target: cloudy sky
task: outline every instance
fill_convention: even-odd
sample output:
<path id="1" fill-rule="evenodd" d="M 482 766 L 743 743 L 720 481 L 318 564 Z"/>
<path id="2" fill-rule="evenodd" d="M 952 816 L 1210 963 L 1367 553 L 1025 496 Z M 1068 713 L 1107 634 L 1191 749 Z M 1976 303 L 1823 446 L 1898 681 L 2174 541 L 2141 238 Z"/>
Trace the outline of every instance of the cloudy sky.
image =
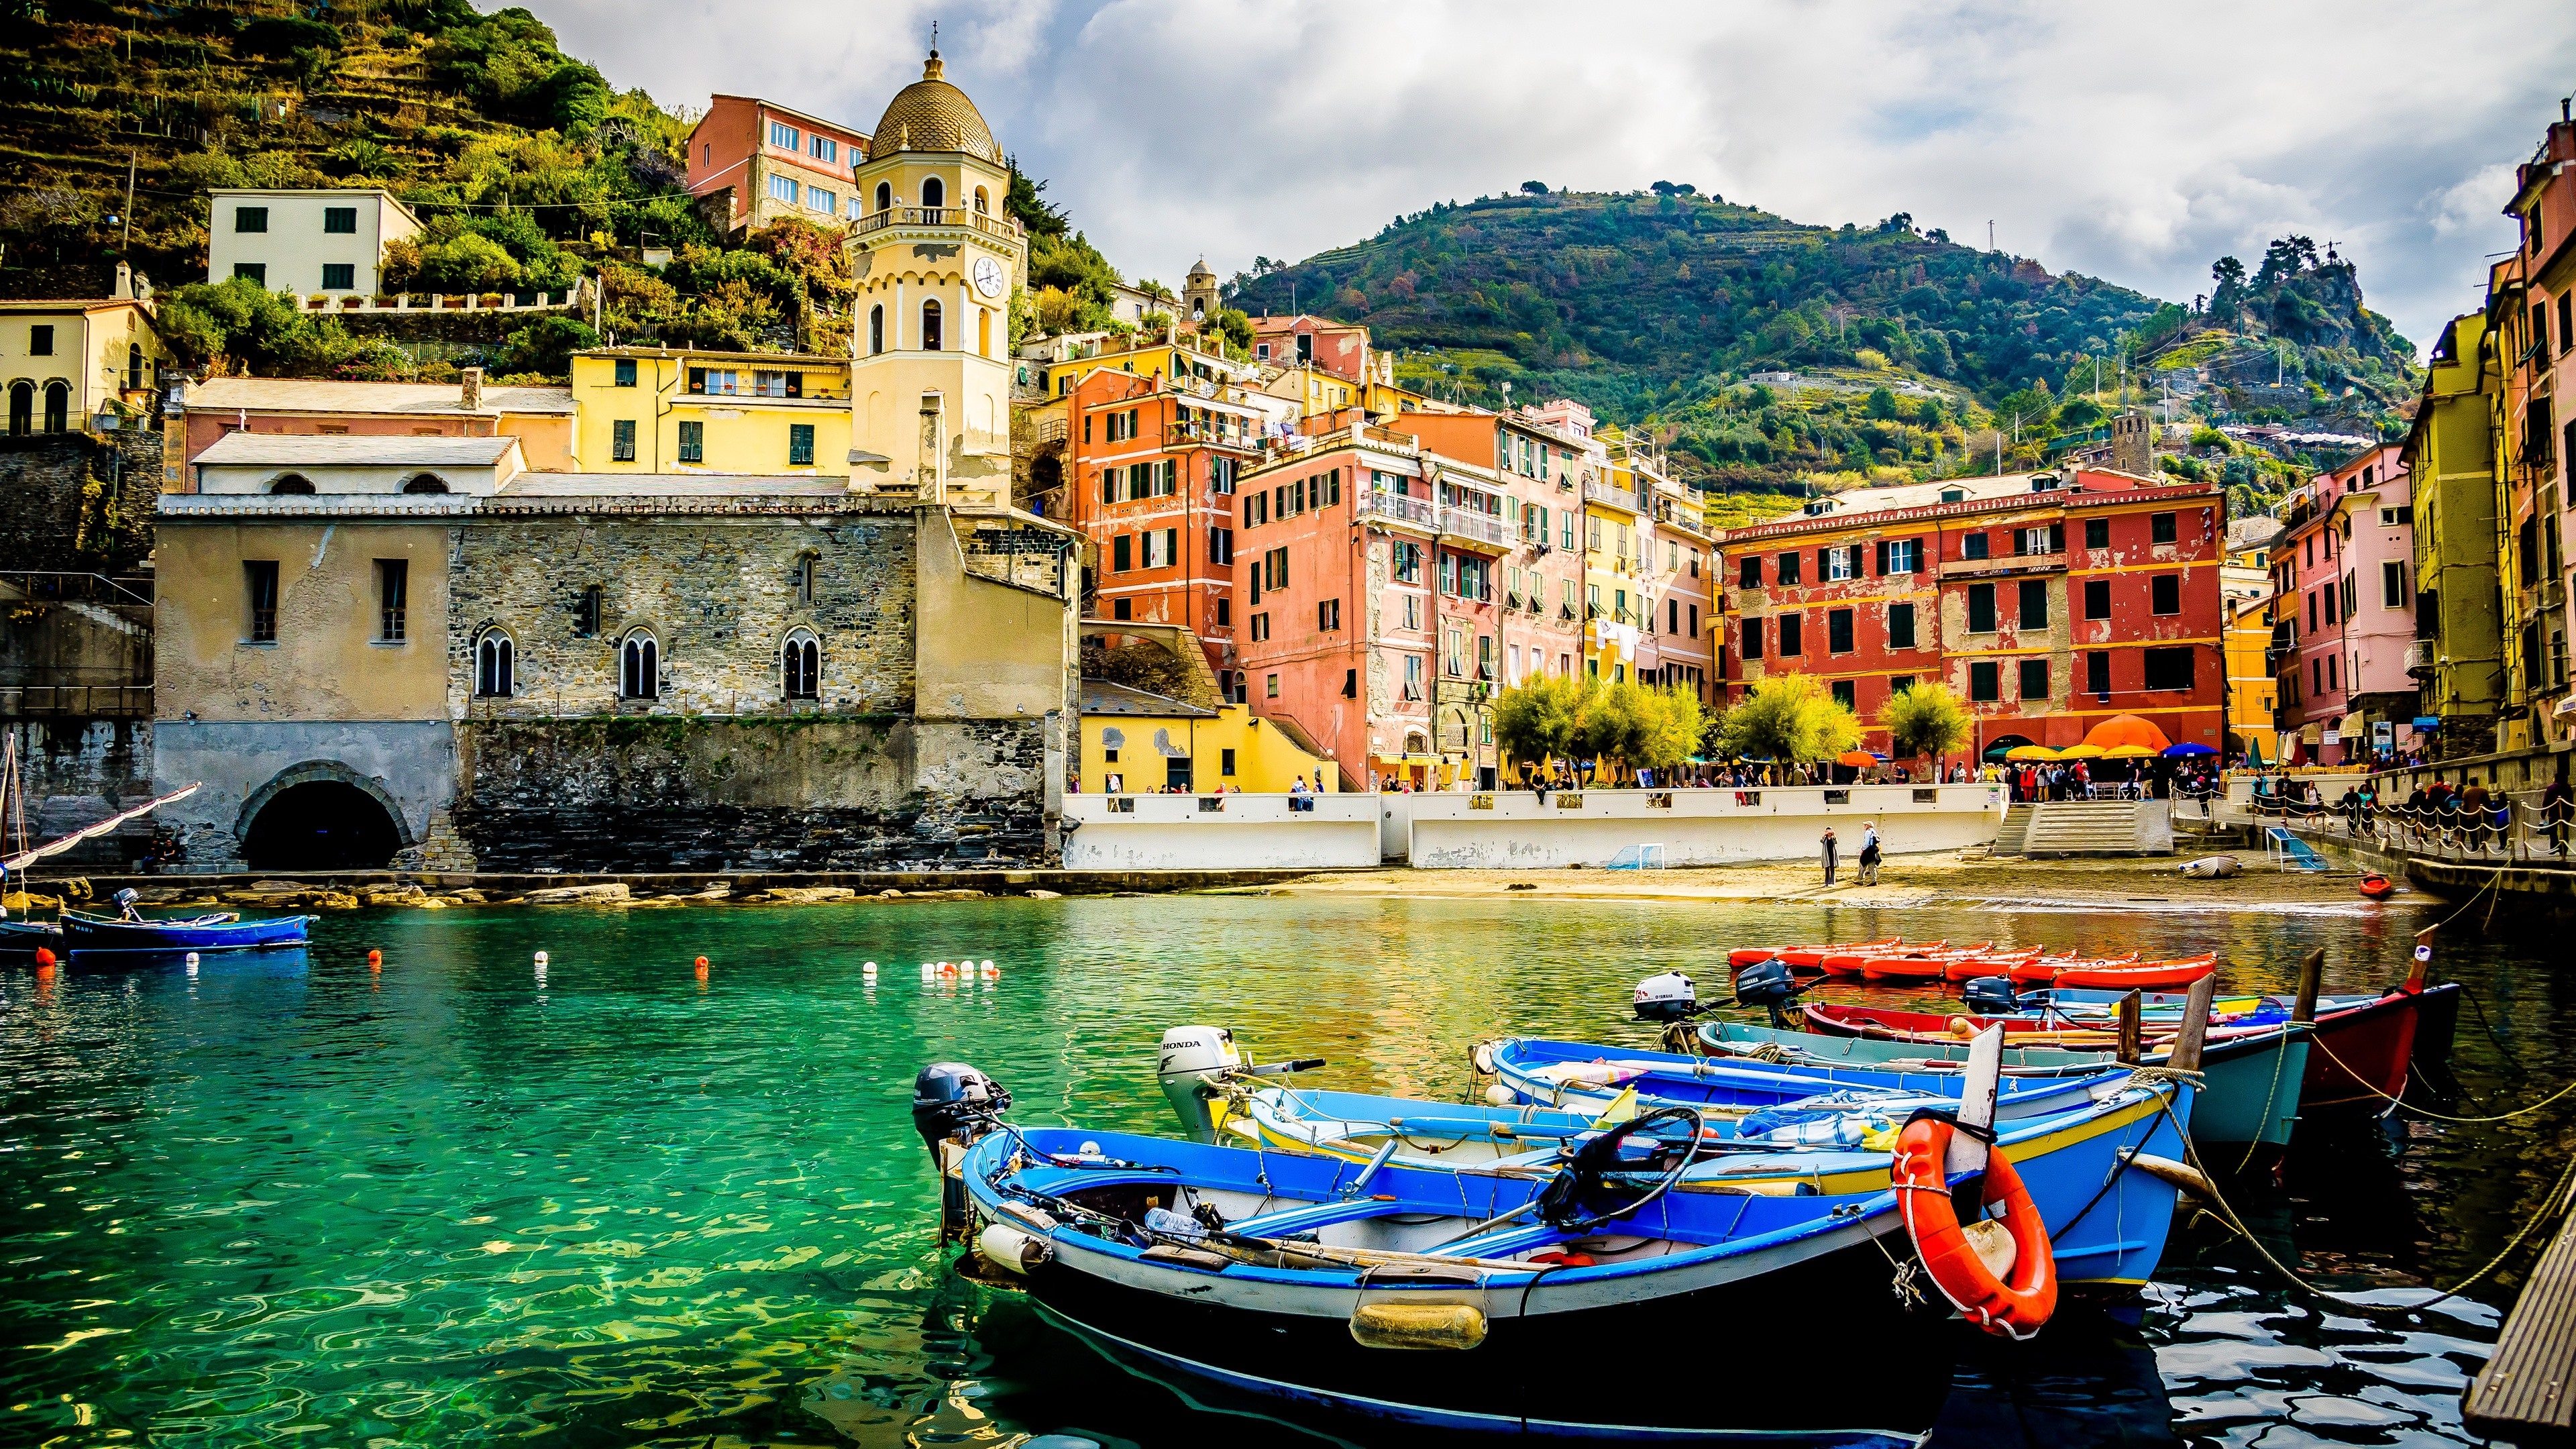
<path id="1" fill-rule="evenodd" d="M 1947 3 L 1670 4 L 1295 0 L 874 0 L 860 6 L 809 0 L 524 0 L 619 86 L 643 85 L 667 106 L 703 106 L 710 91 L 750 93 L 870 129 L 893 91 L 915 77 L 934 17 L 949 75 L 976 100 L 1000 140 L 1126 274 L 1175 284 L 1199 255 L 1228 275 L 1262 255 L 1293 259 L 1369 236 L 1395 215 L 1538 181 L 1608 191 L 1670 178 L 1809 223 L 1872 222 L 1896 210 L 1980 244 L 1990 221 L 2002 249 L 2181 301 L 2207 290 L 2209 262 L 2295 230 L 2356 259 L 2370 300 L 2422 348 L 2443 320 L 2478 303 L 2485 256 L 2514 244 L 2498 208 L 2576 79 L 2576 11 L 2559 0 L 2496 0 L 2461 8 L 2362 1 L 2125 6 Z"/>

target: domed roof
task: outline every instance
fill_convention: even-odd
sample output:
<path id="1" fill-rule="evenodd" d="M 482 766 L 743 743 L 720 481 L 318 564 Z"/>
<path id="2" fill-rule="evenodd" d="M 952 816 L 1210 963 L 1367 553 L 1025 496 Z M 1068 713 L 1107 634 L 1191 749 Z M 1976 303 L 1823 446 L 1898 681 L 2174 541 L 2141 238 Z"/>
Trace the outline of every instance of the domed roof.
<path id="1" fill-rule="evenodd" d="M 871 135 L 868 151 L 871 160 L 902 151 L 964 152 L 999 163 L 1003 157 L 980 113 L 963 91 L 943 79 L 943 63 L 934 49 L 927 58 L 922 79 L 905 87 L 893 98 Z"/>

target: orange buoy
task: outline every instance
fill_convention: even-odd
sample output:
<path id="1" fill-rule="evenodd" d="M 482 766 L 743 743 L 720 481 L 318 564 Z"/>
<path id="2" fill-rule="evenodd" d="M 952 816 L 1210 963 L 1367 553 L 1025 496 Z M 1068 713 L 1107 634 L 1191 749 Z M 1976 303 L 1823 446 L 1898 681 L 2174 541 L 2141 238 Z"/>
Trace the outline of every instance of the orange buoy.
<path id="1" fill-rule="evenodd" d="M 1926 1116 L 1909 1122 L 1900 1135 L 1891 1165 L 1891 1182 L 1899 1197 L 1906 1225 L 1928 1274 L 1955 1308 L 1985 1331 L 2019 1341 L 2032 1337 L 2052 1317 L 2058 1294 L 2051 1242 L 2046 1224 L 2010 1161 L 1998 1150 L 1988 1152 L 1981 1202 L 2005 1207 L 2001 1224 L 1981 1219 L 1965 1228 L 1958 1220 L 1944 1167 L 1955 1126 L 1950 1120 Z"/>
<path id="2" fill-rule="evenodd" d="M 370 949 L 367 955 L 367 961 L 371 968 L 380 968 L 382 961 L 382 953 L 380 949 Z"/>
<path id="3" fill-rule="evenodd" d="M 50 949 L 43 947 L 37 947 L 34 956 L 35 962 L 40 971 L 51 971 L 57 963 L 57 959 Z"/>
<path id="4" fill-rule="evenodd" d="M 695 958 L 694 966 L 699 970 L 703 971 L 707 969 L 709 965 L 709 958 L 703 955 L 701 955 Z"/>
<path id="5" fill-rule="evenodd" d="M 2368 872 L 2361 877 L 2358 883 L 2359 892 L 2367 898 L 2374 899 L 2384 898 L 2393 891 L 2393 883 L 2386 875 L 2376 872 Z"/>

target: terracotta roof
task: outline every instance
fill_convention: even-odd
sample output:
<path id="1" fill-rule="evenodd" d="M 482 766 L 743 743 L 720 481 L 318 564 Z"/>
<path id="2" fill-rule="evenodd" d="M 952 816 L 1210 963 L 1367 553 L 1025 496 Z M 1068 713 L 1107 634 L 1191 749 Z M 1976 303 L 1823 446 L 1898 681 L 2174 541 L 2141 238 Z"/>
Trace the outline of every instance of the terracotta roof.
<path id="1" fill-rule="evenodd" d="M 213 443 L 193 461 L 200 466 L 316 466 L 469 467 L 498 465 L 519 447 L 516 436 L 468 437 L 412 437 L 267 434 L 236 430 Z"/>
<path id="2" fill-rule="evenodd" d="M 577 410 L 569 386 L 485 386 L 480 409 L 470 412 L 463 407 L 460 383 L 426 384 L 306 379 L 221 377 L 208 379 L 190 388 L 185 404 L 191 409 L 216 412 L 237 411 L 420 414 L 491 416 L 507 413 L 572 415 Z"/>

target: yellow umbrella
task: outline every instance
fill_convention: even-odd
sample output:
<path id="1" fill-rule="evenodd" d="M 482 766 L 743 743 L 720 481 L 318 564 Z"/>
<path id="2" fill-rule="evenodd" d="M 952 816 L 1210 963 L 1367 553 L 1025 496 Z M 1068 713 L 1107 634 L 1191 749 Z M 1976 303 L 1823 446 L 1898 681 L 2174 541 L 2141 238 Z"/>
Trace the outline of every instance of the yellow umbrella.
<path id="1" fill-rule="evenodd" d="M 2004 758 L 2009 761 L 2030 761 L 2039 762 L 2054 761 L 2061 758 L 2059 752 L 2044 746 L 2032 744 L 2014 747 L 2006 752 Z"/>
<path id="2" fill-rule="evenodd" d="M 2084 743 L 2059 751 L 2057 757 L 2061 759 L 2092 759 L 2105 757 L 2108 752 L 2104 747 L 2088 743 Z"/>
<path id="3" fill-rule="evenodd" d="M 2160 752 L 2155 749 L 2136 744 L 2121 744 L 2099 752 L 2105 758 L 2119 759 L 2152 758 L 2157 757 Z"/>

